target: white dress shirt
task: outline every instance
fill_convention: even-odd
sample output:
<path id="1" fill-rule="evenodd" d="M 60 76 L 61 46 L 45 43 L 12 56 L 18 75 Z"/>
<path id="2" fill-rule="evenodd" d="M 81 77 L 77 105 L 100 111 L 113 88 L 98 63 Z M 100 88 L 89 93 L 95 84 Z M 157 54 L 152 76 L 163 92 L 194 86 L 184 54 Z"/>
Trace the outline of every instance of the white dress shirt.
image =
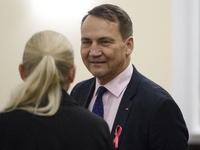
<path id="1" fill-rule="evenodd" d="M 104 118 L 108 124 L 111 132 L 112 128 L 115 118 L 116 114 L 122 98 L 124 92 L 131 78 L 133 72 L 133 68 L 131 62 L 128 67 L 125 70 L 112 80 L 103 86 L 107 88 L 108 91 L 104 93 L 103 98 L 102 96 L 103 101 L 104 111 Z M 97 95 L 97 91 L 100 85 L 97 79 L 96 80 L 96 84 L 94 93 L 91 101 L 88 108 L 91 112 Z"/>

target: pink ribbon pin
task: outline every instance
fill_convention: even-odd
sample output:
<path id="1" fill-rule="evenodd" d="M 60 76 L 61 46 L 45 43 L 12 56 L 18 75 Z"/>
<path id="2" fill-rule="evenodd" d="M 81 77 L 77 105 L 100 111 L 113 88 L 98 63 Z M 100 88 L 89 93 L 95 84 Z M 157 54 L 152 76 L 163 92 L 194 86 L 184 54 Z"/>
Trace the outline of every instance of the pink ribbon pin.
<path id="1" fill-rule="evenodd" d="M 118 148 L 118 145 L 119 137 L 122 131 L 122 127 L 119 125 L 118 124 L 115 130 L 115 137 L 113 141 L 114 145 L 115 143 L 115 148 Z M 119 131 L 118 129 L 119 127 Z"/>

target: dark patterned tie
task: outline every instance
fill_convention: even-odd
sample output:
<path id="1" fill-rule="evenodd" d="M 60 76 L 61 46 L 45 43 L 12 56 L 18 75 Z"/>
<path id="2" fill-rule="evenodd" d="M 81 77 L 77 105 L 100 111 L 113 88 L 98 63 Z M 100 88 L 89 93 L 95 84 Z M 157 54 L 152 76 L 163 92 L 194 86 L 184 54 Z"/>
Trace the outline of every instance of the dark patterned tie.
<path id="1" fill-rule="evenodd" d="M 100 86 L 98 90 L 98 93 L 94 104 L 92 112 L 103 118 L 104 116 L 104 112 L 103 105 L 102 96 L 107 90 L 105 87 L 101 86 Z"/>

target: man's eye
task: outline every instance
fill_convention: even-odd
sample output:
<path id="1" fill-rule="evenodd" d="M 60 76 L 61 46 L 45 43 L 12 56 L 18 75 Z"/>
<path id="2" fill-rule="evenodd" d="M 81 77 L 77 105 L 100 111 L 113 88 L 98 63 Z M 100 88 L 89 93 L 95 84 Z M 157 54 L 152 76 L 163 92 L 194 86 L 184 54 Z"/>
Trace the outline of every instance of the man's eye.
<path id="1" fill-rule="evenodd" d="M 90 46 L 92 42 L 90 41 L 82 41 L 81 46 L 82 48 L 86 48 Z"/>
<path id="2" fill-rule="evenodd" d="M 108 41 L 102 41 L 103 44 L 107 44 L 111 42 Z"/>
<path id="3" fill-rule="evenodd" d="M 82 44 L 90 44 L 92 42 L 88 41 L 83 41 Z"/>

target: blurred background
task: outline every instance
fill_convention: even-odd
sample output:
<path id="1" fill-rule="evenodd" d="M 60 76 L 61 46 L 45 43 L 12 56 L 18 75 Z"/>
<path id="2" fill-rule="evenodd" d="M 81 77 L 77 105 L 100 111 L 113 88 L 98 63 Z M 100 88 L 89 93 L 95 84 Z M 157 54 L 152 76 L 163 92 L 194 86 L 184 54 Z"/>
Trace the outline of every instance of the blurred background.
<path id="1" fill-rule="evenodd" d="M 8 100 L 11 92 L 22 81 L 19 75 L 18 67 L 21 62 L 25 44 L 34 33 L 44 30 L 53 30 L 61 33 L 67 37 L 73 45 L 75 57 L 75 63 L 77 67 L 76 79 L 70 88 L 69 93 L 75 84 L 92 76 L 82 62 L 80 54 L 80 26 L 82 17 L 91 9 L 95 6 L 106 3 L 114 4 L 119 6 L 127 12 L 131 18 L 133 23 L 134 50 L 132 54 L 132 62 L 141 73 L 166 89 L 173 97 L 182 111 L 191 135 L 200 135 L 200 122 L 199 75 L 199 57 L 200 45 L 199 47 L 200 33 L 199 27 L 200 19 L 200 9 L 198 0 L 152 0 L 154 1 L 145 0 L 75 0 L 71 1 L 67 0 L 0 0 L 0 67 L 1 71 L 0 76 L 0 109 L 4 106 Z"/>

